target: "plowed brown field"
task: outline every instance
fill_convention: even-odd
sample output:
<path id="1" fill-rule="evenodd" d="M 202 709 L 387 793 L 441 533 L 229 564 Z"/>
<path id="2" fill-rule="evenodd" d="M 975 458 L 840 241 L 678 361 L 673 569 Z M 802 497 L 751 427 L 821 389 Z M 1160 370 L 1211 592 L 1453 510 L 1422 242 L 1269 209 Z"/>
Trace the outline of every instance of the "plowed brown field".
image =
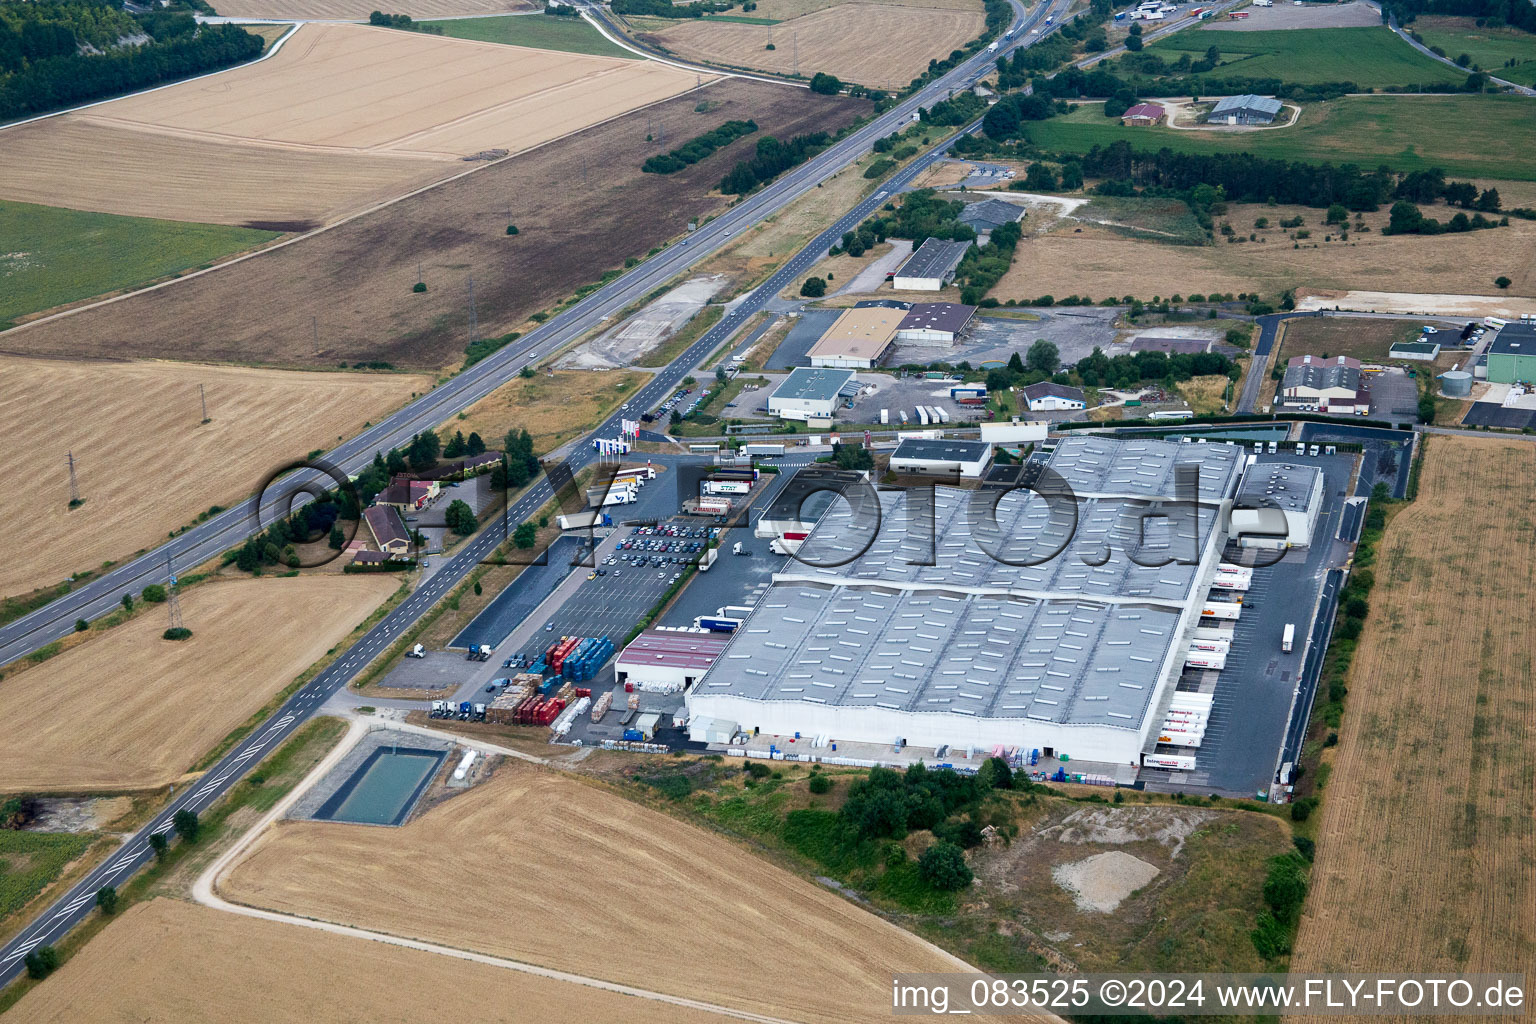
<path id="1" fill-rule="evenodd" d="M 0 351 L 78 358 L 137 356 L 333 367 L 340 361 L 383 359 L 402 367 L 457 368 L 468 340 L 469 282 L 473 279 L 478 324 L 485 337 L 503 333 L 634 255 L 638 256 L 724 206 L 714 188 L 735 162 L 755 148 L 757 136 L 749 136 L 675 175 L 642 174 L 645 158 L 734 119 L 756 119 L 763 133 L 785 138 L 802 132 L 837 129 L 870 108 L 866 101 L 818 96 L 801 89 L 730 79 L 613 120 L 413 196 L 310 238 L 160 289 L 0 336 Z M 428 292 L 412 293 L 421 267 Z M 522 234 L 505 235 L 509 215 Z M 313 353 L 316 325 L 323 352 Z M 665 132 L 666 146 L 646 138 Z"/>
<path id="2" fill-rule="evenodd" d="M 185 625 L 194 632 L 191 640 L 162 640 L 167 621 L 162 607 L 147 608 L 137 618 L 0 682 L 0 792 L 141 789 L 173 782 L 205 753 L 367 617 L 399 584 L 391 576 L 335 574 L 211 583 L 188 590 L 181 602 Z"/>
<path id="3" fill-rule="evenodd" d="M 803 1021 L 868 1021 L 888 1016 L 891 972 L 957 970 L 958 962 L 870 913 L 715 836 L 589 784 L 537 767 L 503 764 L 489 782 L 436 807 L 400 830 L 295 821 L 280 822 L 226 878 L 220 891 L 237 902 L 526 961 L 740 1009 Z M 455 884 L 422 884 L 423 864 Z"/>
<path id="4" fill-rule="evenodd" d="M 34 512 L 9 519 L 10 552 L 0 562 L 0 595 L 22 594 L 161 541 L 216 502 L 227 506 L 253 493 L 268 473 L 316 448 L 329 448 L 431 386 L 428 379 L 412 375 L 292 372 L 149 362 L 117 363 L 0 358 L 0 423 L 7 423 L 17 456 L 10 470 L 25 481 Z M 68 512 L 69 482 L 66 453 L 74 452 L 83 505 Z M 203 425 L 199 384 L 206 395 L 210 422 Z"/>
<path id="5" fill-rule="evenodd" d="M 900 88 L 926 69 L 930 59 L 944 57 L 978 35 L 986 22 L 979 3 L 967 9 L 890 5 L 882 3 L 845 3 L 771 26 L 704 19 L 686 19 L 648 36 L 680 56 L 728 66 L 752 68 L 787 74 L 798 68 L 802 74 L 825 72 L 851 82 L 878 88 Z"/>
<path id="6" fill-rule="evenodd" d="M 8 1023 L 219 1021 L 223 1024 L 253 1024 L 367 1021 L 376 1024 L 462 1024 L 467 1021 L 522 1024 L 715 1024 L 732 1018 L 423 951 L 228 913 L 169 898 L 135 905 L 67 963 L 51 981 L 32 990 L 5 1015 Z"/>
<path id="7" fill-rule="evenodd" d="M 1536 635 L 1536 592 L 1530 570 L 1536 551 L 1530 504 L 1536 481 L 1536 446 L 1526 442 L 1434 437 L 1429 440 L 1418 500 L 1392 520 L 1380 548 L 1373 602 L 1348 681 L 1350 692 L 1325 803 L 1313 880 L 1291 967 L 1293 971 L 1426 973 L 1440 971 L 1536 971 L 1536 690 L 1532 669 L 1532 637 Z"/>

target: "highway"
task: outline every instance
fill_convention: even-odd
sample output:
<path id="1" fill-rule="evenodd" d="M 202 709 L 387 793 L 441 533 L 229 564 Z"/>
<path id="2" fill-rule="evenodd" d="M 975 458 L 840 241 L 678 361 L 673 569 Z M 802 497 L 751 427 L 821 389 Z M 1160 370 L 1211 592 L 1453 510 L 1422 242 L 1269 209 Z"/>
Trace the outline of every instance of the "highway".
<path id="1" fill-rule="evenodd" d="M 1016 38 L 993 54 L 982 51 L 834 145 L 733 206 L 687 237 L 597 290 L 524 337 L 508 345 L 327 454 L 323 460 L 346 474 L 356 474 L 371 461 L 375 452 L 405 445 L 415 433 L 434 428 L 513 378 L 519 370 L 571 342 L 723 247 L 744 229 L 775 213 L 869 150 L 871 143 L 908 123 L 915 112 L 980 79 L 991 70 L 997 56 L 1045 35 L 1025 36 L 1047 10 L 1066 7 L 1064 0 L 1048 0 L 1027 17 L 1019 0 L 1010 0 L 1016 10 Z M 165 544 L 80 585 L 66 595 L 0 629 L 0 667 L 73 632 L 76 619 L 94 619 L 115 609 L 124 593 L 137 594 L 145 585 L 166 581 L 168 555 L 175 570 L 183 572 L 234 547 L 288 511 L 300 483 L 317 479 L 315 472 L 301 472 L 211 518 Z M 662 376 L 641 394 L 654 395 L 663 389 Z M 294 456 L 273 453 L 274 469 Z M 931 154 L 916 161 L 907 171 L 927 167 Z M 794 269 L 803 268 L 814 253 L 808 249 Z M 613 437 L 611 423 L 597 431 Z M 740 318 L 733 317 L 724 322 L 739 327 Z"/>
<path id="2" fill-rule="evenodd" d="M 997 56 L 1045 36 L 1027 31 L 1049 14 L 1061 16 L 1070 0 L 1046 0 L 1029 13 L 1012 0 L 1015 10 L 1015 37 L 993 54 L 983 50 L 810 161 L 730 209 L 702 228 L 533 331 L 329 454 L 326 459 L 348 473 L 362 469 L 378 450 L 403 444 L 416 432 L 434 427 L 514 376 L 519 370 L 579 336 L 725 244 L 735 233 L 773 213 L 867 151 L 874 140 L 895 131 L 917 111 L 988 74 Z M 105 885 L 120 885 L 153 858 L 150 835 L 168 833 L 177 810 L 202 812 L 239 782 L 248 769 L 292 734 L 506 539 L 506 523 L 518 523 L 553 496 L 549 478 L 543 474 L 501 518 L 483 528 L 414 592 L 191 785 L 181 791 L 149 823 L 0 948 L 0 987 L 21 973 L 26 952 L 57 941 L 94 910 L 95 893 Z M 288 486 L 210 519 L 163 548 L 143 555 L 0 631 L 0 663 L 7 662 L 73 630 L 74 618 L 95 616 L 116 606 L 120 595 L 165 578 L 167 548 L 183 570 L 238 544 L 251 532 L 258 499 L 265 523 L 293 494 Z M 947 144 L 921 156 L 815 238 L 637 393 L 628 405 L 570 448 L 568 463 L 573 473 L 594 460 L 590 437 L 616 437 L 620 417 L 634 418 L 661 402 L 700 360 L 725 343 L 743 324 L 842 236 L 944 154 Z"/>

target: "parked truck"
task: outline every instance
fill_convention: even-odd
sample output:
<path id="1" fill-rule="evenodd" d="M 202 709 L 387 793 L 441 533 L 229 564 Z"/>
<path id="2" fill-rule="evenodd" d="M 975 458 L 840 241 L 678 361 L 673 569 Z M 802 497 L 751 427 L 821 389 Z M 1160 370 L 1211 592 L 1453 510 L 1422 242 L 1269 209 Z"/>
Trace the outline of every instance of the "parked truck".
<path id="1" fill-rule="evenodd" d="M 1293 652 L 1295 632 L 1295 626 L 1291 623 L 1287 623 L 1284 627 L 1282 642 L 1282 651 L 1288 653 Z"/>
<path id="2" fill-rule="evenodd" d="M 420 659 L 425 657 L 425 650 L 422 644 L 418 643 L 413 646 L 412 650 L 408 652 L 406 656 L 412 658 Z"/>

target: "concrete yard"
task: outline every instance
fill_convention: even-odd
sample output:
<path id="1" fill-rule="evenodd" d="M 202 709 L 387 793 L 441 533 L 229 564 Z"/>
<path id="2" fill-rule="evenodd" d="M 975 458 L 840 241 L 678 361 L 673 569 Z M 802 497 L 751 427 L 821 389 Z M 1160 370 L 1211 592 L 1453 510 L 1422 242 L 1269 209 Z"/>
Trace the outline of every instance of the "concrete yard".
<path id="1" fill-rule="evenodd" d="M 559 368 L 612 368 L 631 365 L 644 354 L 660 345 L 674 334 L 728 283 L 723 275 L 715 274 L 691 278 L 664 294 L 632 316 L 572 351 L 558 362 Z"/>
<path id="2" fill-rule="evenodd" d="M 907 342 L 896 343 L 886 361 L 888 365 L 940 362 L 955 363 L 968 360 L 974 367 L 989 361 L 1006 362 L 1014 352 L 1024 354 L 1035 340 L 1043 338 L 1057 345 L 1062 365 L 1069 365 L 1091 354 L 1095 346 L 1107 351 L 1117 336 L 1113 324 L 1120 311 L 1114 308 L 1080 307 L 1071 309 L 1043 309 L 1019 310 L 1038 316 L 1039 320 L 1019 320 L 997 315 L 978 315 L 967 339 L 955 345 L 919 345 Z"/>
<path id="3" fill-rule="evenodd" d="M 841 314 L 841 310 L 808 310 L 803 311 L 794 325 L 772 354 L 764 363 L 764 368 L 772 370 L 787 370 L 802 365 L 808 365 L 807 352 Z"/>

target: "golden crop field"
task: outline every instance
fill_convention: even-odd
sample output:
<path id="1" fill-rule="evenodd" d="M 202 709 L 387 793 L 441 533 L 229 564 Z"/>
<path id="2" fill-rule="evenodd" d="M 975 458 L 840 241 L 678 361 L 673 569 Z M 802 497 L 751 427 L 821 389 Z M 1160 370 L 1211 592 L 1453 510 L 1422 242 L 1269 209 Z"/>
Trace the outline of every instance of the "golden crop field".
<path id="1" fill-rule="evenodd" d="M 466 417 L 451 419 L 437 428 L 447 435 L 456 431 L 480 433 L 488 446 L 496 447 L 512 428 L 526 429 L 533 438 L 535 452 L 546 453 L 598 424 L 609 413 L 638 391 L 651 374 L 628 370 L 587 371 L 562 369 L 552 375 L 541 373 L 531 378 L 515 377 L 465 411 Z"/>
<path id="2" fill-rule="evenodd" d="M 1531 637 L 1536 634 L 1536 591 L 1530 570 L 1536 547 L 1529 497 L 1536 484 L 1536 447 L 1525 441 L 1431 437 L 1417 500 L 1393 519 L 1379 548 L 1372 605 L 1348 680 L 1348 703 L 1326 794 L 1312 884 L 1291 965 L 1292 971 L 1393 972 L 1536 972 L 1536 684 L 1533 678 Z"/>
<path id="3" fill-rule="evenodd" d="M 847 0 L 758 0 L 758 6 L 749 16 L 785 21 L 851 2 Z M 979 0 L 877 0 L 881 4 L 887 6 L 901 6 L 935 10 L 983 11 L 983 6 Z M 853 2 L 866 2 L 866 0 L 850 0 Z"/>
<path id="4" fill-rule="evenodd" d="M 379 6 L 366 0 L 223 0 L 218 8 L 221 14 L 228 17 L 322 20 L 364 20 Z M 394 0 L 389 6 L 389 13 L 404 14 L 417 20 L 466 15 L 490 15 L 536 9 L 524 0 Z"/>
<path id="5" fill-rule="evenodd" d="M 773 25 L 698 19 L 681 20 L 651 36 L 680 56 L 726 65 L 783 73 L 827 72 L 844 80 L 878 88 L 901 88 L 926 69 L 930 59 L 944 57 L 978 35 L 986 22 L 980 7 L 934 9 L 926 6 L 902 6 L 880 3 L 845 3 Z"/>
<path id="6" fill-rule="evenodd" d="M 888 1018 L 891 972 L 958 970 L 959 962 L 880 918 L 705 831 L 626 800 L 597 785 L 531 766 L 503 763 L 489 781 L 434 808 L 399 830 L 303 821 L 280 821 L 220 883 L 223 896 L 240 903 L 498 955 L 748 1011 L 808 1022 L 869 1021 Z M 448 887 L 423 881 L 426 864 L 433 875 L 455 879 Z"/>
<path id="7" fill-rule="evenodd" d="M 6 1014 L 7 1024 L 72 1024 L 76 1022 L 217 1021 L 227 1024 L 309 1024 L 319 1021 L 366 1021 L 382 1024 L 454 1024 L 464 1021 L 530 1024 L 720 1024 L 732 1018 L 443 955 L 221 911 L 178 900 L 159 898 L 132 906 L 59 970 L 57 975 L 28 993 Z"/>
<path id="8" fill-rule="evenodd" d="M 8 424 L 18 457 L 11 471 L 27 481 L 34 514 L 16 517 L 10 529 L 11 551 L 0 563 L 0 595 L 19 595 L 165 540 L 167 533 L 188 523 L 215 502 L 227 506 L 251 494 L 270 472 L 316 448 L 328 449 L 430 387 L 430 378 L 400 374 L 297 372 L 161 362 L 73 362 L 0 356 L 0 421 Z M 83 505 L 70 511 L 67 454 L 73 452 Z M 203 425 L 199 385 L 206 395 L 210 422 Z"/>
<path id="9" fill-rule="evenodd" d="M 168 621 L 163 607 L 148 607 L 132 620 L 0 682 L 0 791 L 91 791 L 147 788 L 174 782 L 207 751 L 365 619 L 400 584 L 392 575 L 316 575 L 298 577 L 211 582 L 188 590 L 181 602 L 184 622 L 194 635 L 183 642 L 162 639 Z"/>
<path id="10" fill-rule="evenodd" d="M 450 160 L 491 148 L 520 151 L 696 86 L 696 76 L 656 63 L 507 46 L 366 26 L 311 23 L 302 27 L 274 58 L 211 78 L 117 101 L 80 115 L 90 121 L 179 136 L 328 151 L 412 154 Z"/>
<path id="11" fill-rule="evenodd" d="M 1049 235 L 1033 236 L 1029 217 L 1013 266 L 989 294 L 1002 300 L 1083 294 L 1096 298 L 1130 295 L 1145 299 L 1176 294 L 1257 291 L 1270 296 L 1294 287 L 1313 291 L 1378 290 L 1388 292 L 1495 294 L 1494 279 L 1505 274 L 1513 280 L 1507 295 L 1536 295 L 1536 223 L 1512 218 L 1509 227 L 1440 236 L 1382 235 L 1386 211 L 1364 216 L 1372 231 L 1351 235 L 1348 242 L 1322 240 L 1333 231 L 1322 224 L 1324 210 L 1235 204 L 1223 218 L 1243 237 L 1256 233 L 1264 242 L 1227 243 L 1219 234 L 1214 245 L 1185 246 L 1127 237 L 1106 227 L 1063 220 Z M 1293 240 L 1277 221 L 1295 215 L 1304 216 L 1310 239 Z M 1424 209 L 1443 222 L 1449 215 L 1444 205 Z M 1269 219 L 1269 228 L 1254 228 L 1259 216 Z"/>
<path id="12" fill-rule="evenodd" d="M 63 115 L 0 132 L 0 198 L 105 213 L 229 225 L 272 224 L 311 227 L 463 170 L 473 165 L 403 156 L 264 146 L 200 137 L 183 137 L 104 123 L 78 115 Z"/>

